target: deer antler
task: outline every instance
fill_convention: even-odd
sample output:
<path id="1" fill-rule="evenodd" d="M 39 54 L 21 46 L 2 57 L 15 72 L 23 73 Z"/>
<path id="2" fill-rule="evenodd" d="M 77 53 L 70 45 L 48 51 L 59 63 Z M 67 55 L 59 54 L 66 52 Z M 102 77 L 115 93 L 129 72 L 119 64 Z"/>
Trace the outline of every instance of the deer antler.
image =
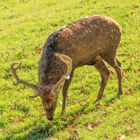
<path id="1" fill-rule="evenodd" d="M 36 91 L 37 89 L 38 91 L 38 86 L 34 84 L 28 82 L 19 78 L 18 74 L 17 76 L 17 71 L 20 67 L 21 68 L 22 61 L 16 68 L 15 66 L 19 63 L 13 63 L 11 66 L 12 71 L 13 75 L 17 81 L 16 85 L 20 84 L 21 83 L 27 86 L 28 87 L 29 87 Z"/>
<path id="2" fill-rule="evenodd" d="M 56 56 L 63 62 L 67 65 L 67 71 L 65 75 L 54 85 L 51 91 L 52 93 L 53 94 L 55 90 L 62 86 L 63 86 L 63 85 L 65 81 L 65 80 L 70 78 L 70 74 L 72 70 L 72 62 L 71 58 L 65 55 L 61 54 L 55 53 L 55 57 Z"/>
<path id="3" fill-rule="evenodd" d="M 55 85 L 47 86 L 44 87 L 33 84 L 26 81 L 22 79 L 21 80 L 17 74 L 17 70 L 22 67 L 21 66 L 22 63 L 20 63 L 16 68 L 15 66 L 19 63 L 13 63 L 11 66 L 12 71 L 13 75 L 15 78 L 17 82 L 16 81 L 16 85 L 21 84 L 21 83 L 27 86 L 28 87 L 33 88 L 31 89 L 35 90 L 35 94 L 33 96 L 29 96 L 30 98 L 34 98 L 45 93 L 45 91 L 49 91 L 47 92 L 51 91 L 52 95 L 53 94 L 55 90 L 62 86 L 63 86 L 63 85 L 65 81 L 65 80 L 70 78 L 70 74 L 72 70 L 72 62 L 71 58 L 65 55 L 61 54 L 55 53 L 55 57 L 56 56 L 63 62 L 67 65 L 67 71 L 65 75 L 63 76 L 62 77 Z"/>
<path id="4" fill-rule="evenodd" d="M 27 86 L 28 87 L 32 88 L 36 93 L 36 94 L 32 96 L 28 96 L 32 98 L 39 96 L 40 94 L 41 96 L 42 91 L 41 93 L 40 86 L 33 84 L 19 78 L 18 74 L 17 76 L 17 71 L 20 67 L 21 69 L 21 66 L 22 62 L 18 63 L 20 64 L 16 63 L 11 64 L 11 67 L 13 75 L 15 78 L 17 82 L 16 81 L 16 85 L 21 84 L 23 84 Z M 18 65 L 16 68 L 15 66 L 18 64 Z"/>

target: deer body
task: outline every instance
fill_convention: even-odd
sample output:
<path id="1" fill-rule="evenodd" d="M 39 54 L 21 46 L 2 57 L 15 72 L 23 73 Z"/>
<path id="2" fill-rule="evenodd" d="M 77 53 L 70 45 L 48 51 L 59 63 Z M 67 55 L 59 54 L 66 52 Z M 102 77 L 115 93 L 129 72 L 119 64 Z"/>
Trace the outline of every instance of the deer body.
<path id="1" fill-rule="evenodd" d="M 58 95 L 58 87 L 63 87 L 63 97 L 62 114 L 64 114 L 65 108 L 67 91 L 73 76 L 74 69 L 80 66 L 87 65 L 94 65 L 101 75 L 102 80 L 100 89 L 98 95 L 97 100 L 101 99 L 109 76 L 109 71 L 104 62 L 105 61 L 115 69 L 117 73 L 118 78 L 118 82 L 119 94 L 123 94 L 122 93 L 121 69 L 120 68 L 121 64 L 116 57 L 116 53 L 121 37 L 121 30 L 117 22 L 110 18 L 103 16 L 98 15 L 96 16 L 89 16 L 81 19 L 75 22 L 71 23 L 64 27 L 51 34 L 48 38 L 44 46 L 41 58 L 39 64 L 38 75 L 39 73 L 39 85 L 43 87 L 57 84 L 57 88 L 55 88 L 53 96 L 49 96 L 49 92 L 43 93 L 41 97 L 45 109 L 47 114 L 48 119 L 52 119 L 56 106 Z M 65 56 L 70 59 L 72 63 L 69 69 L 67 76 L 70 75 L 70 79 L 64 79 L 63 75 L 67 72 L 67 66 L 69 66 L 69 63 L 63 63 L 66 62 Z M 55 56 L 56 52 L 58 54 L 62 54 L 63 58 L 59 55 Z"/>
<path id="2" fill-rule="evenodd" d="M 57 31 L 49 37 L 45 46 L 47 49 L 47 47 L 51 47 L 54 52 L 56 52 L 68 55 L 73 61 L 73 66 L 77 67 L 80 66 L 86 65 L 92 61 L 96 56 L 108 53 L 108 51 L 115 51 L 118 47 L 121 35 L 121 31 L 119 25 L 113 20 L 107 17 L 101 16 L 91 16 L 82 19 L 70 24 L 67 26 Z M 55 46 L 52 46 L 54 42 Z M 52 44 L 49 43 L 51 42 Z"/>

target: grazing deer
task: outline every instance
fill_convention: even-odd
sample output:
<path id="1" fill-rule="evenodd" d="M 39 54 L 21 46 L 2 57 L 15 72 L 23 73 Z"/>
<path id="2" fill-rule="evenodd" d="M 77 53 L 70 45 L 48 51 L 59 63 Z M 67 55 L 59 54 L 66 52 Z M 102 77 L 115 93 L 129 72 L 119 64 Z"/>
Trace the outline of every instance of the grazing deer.
<path id="1" fill-rule="evenodd" d="M 16 71 L 22 65 L 16 66 L 17 64 L 15 63 L 11 65 L 12 71 L 14 76 L 17 81 L 17 84 L 21 83 L 31 88 L 36 92 L 34 96 L 30 96 L 33 98 L 39 96 L 41 97 L 44 108 L 48 119 L 51 120 L 53 119 L 53 115 L 56 108 L 57 98 L 58 100 L 58 95 L 60 87 L 64 87 L 62 92 L 63 96 L 62 112 L 62 116 L 64 114 L 66 107 L 66 100 L 68 88 L 72 79 L 75 68 L 86 65 L 91 65 L 95 66 L 98 71 L 100 72 L 102 80 L 100 88 L 98 95 L 97 100 L 101 99 L 103 97 L 103 93 L 110 73 L 108 69 L 105 64 L 105 61 L 114 68 L 117 73 L 118 79 L 118 93 L 122 95 L 122 85 L 121 64 L 116 57 L 116 53 L 121 37 L 121 31 L 120 27 L 117 22 L 110 18 L 104 16 L 96 15 L 94 16 L 89 16 L 69 24 L 66 26 L 56 31 L 49 36 L 44 46 L 41 58 L 39 62 L 39 67 L 38 71 L 39 83 L 38 85 L 33 84 L 19 78 Z"/>

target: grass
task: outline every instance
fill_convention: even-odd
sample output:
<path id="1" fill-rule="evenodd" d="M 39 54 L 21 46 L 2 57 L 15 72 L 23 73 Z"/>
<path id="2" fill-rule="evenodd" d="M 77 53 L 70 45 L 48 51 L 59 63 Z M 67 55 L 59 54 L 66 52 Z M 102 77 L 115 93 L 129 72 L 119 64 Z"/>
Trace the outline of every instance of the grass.
<path id="1" fill-rule="evenodd" d="M 51 0 L 1 0 L 0 3 L 0 81 L 0 140 L 6 139 L 33 140 L 39 139 L 62 140 L 73 140 L 77 139 L 81 140 L 102 139 L 116 140 L 124 137 L 128 140 L 136 140 L 140 139 L 140 117 L 139 113 L 140 109 L 140 47 L 140 4 L 140 0 L 116 0 L 118 1 L 108 0 L 105 1 L 101 0 Z M 27 97 L 33 93 L 33 91 L 21 85 L 17 87 L 13 86 L 14 79 L 11 74 L 10 65 L 13 62 L 22 60 L 23 64 L 19 74 L 22 78 L 32 82 L 37 83 L 37 72 L 38 62 L 41 55 L 40 49 L 41 49 L 50 33 L 51 33 L 60 27 L 82 17 L 94 14 L 101 14 L 109 16 L 115 19 L 122 26 L 123 32 L 123 36 L 121 41 L 121 45 L 118 51 L 118 58 L 122 63 L 123 75 L 123 87 L 124 95 L 120 97 L 117 97 L 117 80 L 116 75 L 113 69 L 109 67 L 112 73 L 105 91 L 104 98 L 98 103 L 94 104 L 98 91 L 100 83 L 100 76 L 94 67 L 85 66 L 76 70 L 72 83 L 69 90 L 69 97 L 67 103 L 67 113 L 65 118 L 60 119 L 61 103 L 62 96 L 60 95 L 54 120 L 51 125 L 47 122 L 41 102 L 39 98 L 32 100 Z"/>

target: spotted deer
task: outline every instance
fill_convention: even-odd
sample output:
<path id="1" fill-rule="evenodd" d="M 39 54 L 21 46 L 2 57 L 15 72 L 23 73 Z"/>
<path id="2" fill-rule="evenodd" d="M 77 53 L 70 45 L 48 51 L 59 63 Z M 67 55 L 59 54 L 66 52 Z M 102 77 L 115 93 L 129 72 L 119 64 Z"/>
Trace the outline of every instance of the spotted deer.
<path id="1" fill-rule="evenodd" d="M 118 23 L 114 20 L 108 17 L 99 15 L 94 16 L 90 16 L 83 18 L 71 23 L 66 26 L 61 28 L 50 35 L 47 40 L 44 46 L 39 64 L 38 73 L 39 81 L 38 85 L 27 82 L 19 78 L 17 74 L 17 70 L 21 65 L 17 65 L 17 63 L 13 63 L 11 66 L 12 71 L 14 76 L 17 81 L 17 84 L 21 83 L 33 89 L 36 93 L 31 98 L 39 96 L 41 97 L 44 108 L 46 112 L 46 115 L 49 120 L 52 120 L 56 106 L 59 90 L 62 86 L 63 103 L 62 101 L 62 110 L 61 114 L 63 115 L 66 109 L 66 100 L 69 86 L 71 82 L 75 68 L 86 65 L 94 66 L 98 70 L 100 74 L 102 79 L 101 84 L 97 98 L 97 100 L 102 99 L 104 91 L 110 72 L 104 63 L 106 62 L 114 68 L 117 74 L 118 80 L 118 94 L 121 95 L 122 93 L 122 85 L 121 64 L 118 60 L 116 56 L 116 52 L 118 48 L 121 37 L 121 29 Z"/>

